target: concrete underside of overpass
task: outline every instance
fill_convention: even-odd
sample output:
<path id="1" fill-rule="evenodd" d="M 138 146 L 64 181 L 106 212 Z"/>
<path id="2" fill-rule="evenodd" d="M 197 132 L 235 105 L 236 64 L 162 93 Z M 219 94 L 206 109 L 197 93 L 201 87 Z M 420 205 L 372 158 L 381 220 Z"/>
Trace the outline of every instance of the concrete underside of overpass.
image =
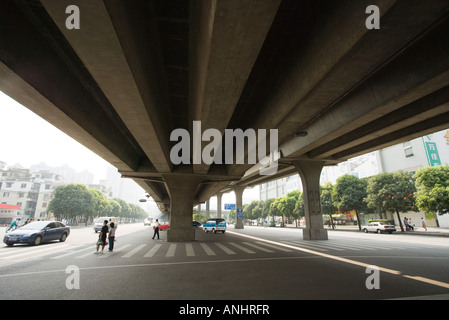
<path id="1" fill-rule="evenodd" d="M 305 239 L 328 239 L 322 223 L 319 190 L 319 176 L 323 166 L 332 165 L 358 155 L 446 128 L 449 123 L 449 2 L 445 0 L 379 0 L 375 1 L 281 0 L 135 0 L 131 1 L 117 0 L 9 0 L 0 2 L 0 90 L 31 110 L 118 168 L 122 176 L 132 178 L 150 194 L 162 210 L 170 213 L 171 219 L 168 241 L 192 241 L 192 207 L 221 192 L 235 190 L 237 207 L 241 206 L 241 194 L 245 188 L 299 172 L 303 180 L 307 227 L 304 233 Z M 248 162 L 223 164 L 218 157 L 213 164 L 193 163 L 195 153 L 191 151 L 189 164 L 174 164 L 169 154 L 178 141 L 171 141 L 170 136 L 174 129 L 185 129 L 193 136 L 194 121 L 201 121 L 201 130 L 215 129 L 223 135 L 226 129 L 276 129 L 278 134 L 277 171 L 271 175 L 261 175 L 258 166 Z M 366 21 L 370 14 L 365 11 L 370 4 L 379 7 L 380 29 L 367 29 Z M 73 12 L 65 11 L 70 4 L 79 7 L 80 29 L 67 29 L 66 22 Z M 255 152 L 256 146 L 247 145 L 245 157 Z M 199 151 L 208 145 L 210 141 L 200 141 Z M 243 227 L 239 218 L 236 227 Z"/>

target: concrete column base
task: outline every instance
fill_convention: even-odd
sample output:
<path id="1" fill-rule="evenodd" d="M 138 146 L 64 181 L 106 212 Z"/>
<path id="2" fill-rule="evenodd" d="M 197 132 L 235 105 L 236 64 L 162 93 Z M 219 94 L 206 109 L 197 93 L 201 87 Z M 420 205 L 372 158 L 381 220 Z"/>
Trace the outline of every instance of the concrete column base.
<path id="1" fill-rule="evenodd" d="M 171 229 L 167 230 L 167 242 L 187 242 L 194 241 L 195 239 L 195 231 L 192 226 L 191 228 L 185 228 Z"/>
<path id="2" fill-rule="evenodd" d="M 327 229 L 321 228 L 323 229 L 314 229 L 306 228 L 302 230 L 303 234 L 303 239 L 306 240 L 328 240 L 328 234 Z"/>
<path id="3" fill-rule="evenodd" d="M 240 221 L 237 221 L 234 226 L 234 229 L 244 229 L 244 226 L 242 220 L 241 222 L 241 218 Z"/>
<path id="4" fill-rule="evenodd" d="M 192 225 L 193 205 L 195 193 L 203 178 L 194 176 L 186 177 L 186 175 L 177 175 L 172 174 L 163 176 L 168 191 L 170 195 L 170 228 L 167 232 L 167 242 L 189 242 L 195 240 L 195 232 Z"/>
<path id="5" fill-rule="evenodd" d="M 243 208 L 242 197 L 245 187 L 238 186 L 234 186 L 233 188 L 236 198 L 236 208 L 237 212 L 238 210 Z M 236 211 L 236 222 L 234 226 L 234 229 L 244 229 L 243 219 L 242 218 L 238 218 L 237 215 L 238 214 Z"/>
<path id="6" fill-rule="evenodd" d="M 321 209 L 320 194 L 320 175 L 325 161 L 299 160 L 293 162 L 299 173 L 302 181 L 303 189 L 305 217 L 306 219 L 306 227 L 303 231 L 303 240 L 328 240 L 327 230 L 324 229 Z"/>
<path id="7" fill-rule="evenodd" d="M 217 218 L 221 218 L 222 216 L 222 197 L 223 193 L 221 192 L 217 192 L 216 196 L 217 198 Z"/>

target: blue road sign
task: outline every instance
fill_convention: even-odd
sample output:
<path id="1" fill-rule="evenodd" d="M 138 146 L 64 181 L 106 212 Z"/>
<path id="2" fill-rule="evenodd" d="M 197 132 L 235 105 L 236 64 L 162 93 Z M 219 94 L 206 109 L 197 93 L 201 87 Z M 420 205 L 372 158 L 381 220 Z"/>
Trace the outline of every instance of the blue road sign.
<path id="1" fill-rule="evenodd" d="M 224 209 L 227 210 L 234 210 L 236 209 L 236 205 L 234 204 L 224 204 Z"/>

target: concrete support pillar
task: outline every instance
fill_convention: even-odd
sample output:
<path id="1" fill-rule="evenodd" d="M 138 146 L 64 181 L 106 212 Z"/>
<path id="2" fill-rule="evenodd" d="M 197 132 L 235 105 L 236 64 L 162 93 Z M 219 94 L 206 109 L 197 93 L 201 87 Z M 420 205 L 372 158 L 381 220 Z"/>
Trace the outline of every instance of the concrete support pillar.
<path id="1" fill-rule="evenodd" d="M 194 196 L 198 187 L 202 180 L 202 178 L 193 176 L 188 178 L 184 175 L 163 175 L 168 192 L 170 196 L 170 228 L 167 232 L 167 242 L 187 242 L 195 240 L 195 232 L 192 226 L 192 220 Z"/>
<path id="2" fill-rule="evenodd" d="M 217 192 L 216 197 L 217 195 L 217 218 L 221 218 L 222 201 L 222 197 L 223 193 L 221 192 Z"/>
<path id="3" fill-rule="evenodd" d="M 245 189 L 245 187 L 238 186 L 234 186 L 233 188 L 236 198 L 236 218 L 235 229 L 244 229 L 243 219 L 241 218 L 239 218 L 239 212 L 242 212 L 243 207 L 242 198 L 243 193 Z"/>
<path id="4" fill-rule="evenodd" d="M 327 240 L 328 238 L 327 230 L 324 229 L 321 209 L 320 196 L 320 175 L 325 161 L 299 160 L 293 162 L 300 175 L 304 191 L 303 190 L 306 223 L 306 227 L 303 231 L 303 239 L 308 240 Z"/>
<path id="5" fill-rule="evenodd" d="M 206 211 L 205 213 L 207 217 L 210 217 L 210 200 L 209 198 L 206 202 Z"/>

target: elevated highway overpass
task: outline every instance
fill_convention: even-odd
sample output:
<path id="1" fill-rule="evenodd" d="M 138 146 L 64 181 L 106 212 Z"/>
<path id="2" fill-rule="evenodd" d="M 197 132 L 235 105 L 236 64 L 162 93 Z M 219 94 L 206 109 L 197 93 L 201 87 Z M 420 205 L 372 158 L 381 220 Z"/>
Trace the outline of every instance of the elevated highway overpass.
<path id="1" fill-rule="evenodd" d="M 361 154 L 449 127 L 449 2 L 445 0 L 340 0 L 150 0 L 9 0 L 0 2 L 0 90 L 25 106 L 115 166 L 124 177 L 132 178 L 150 194 L 162 210 L 170 212 L 171 226 L 167 241 L 192 241 L 194 236 L 191 226 L 192 207 L 223 191 L 235 191 L 239 208 L 244 188 L 299 172 L 303 182 L 307 225 L 304 234 L 304 239 L 328 239 L 322 223 L 319 194 L 319 177 L 322 168 Z M 193 138 L 196 120 L 201 122 L 201 133 L 210 128 L 224 136 L 225 129 L 265 129 L 277 134 L 277 151 L 271 155 L 277 165 L 274 174 L 261 176 L 258 163 L 225 163 L 223 153 L 211 163 L 194 161 L 198 151 L 208 146 L 208 140 L 190 144 L 190 161 L 174 165 L 170 154 L 180 140 L 170 138 L 174 130 L 183 129 Z M 249 145 L 244 152 L 246 161 L 257 146 Z M 380 15 L 366 10 L 369 5 L 377 6 Z M 369 23 L 377 17 L 380 28 L 371 28 Z M 239 218 L 235 227 L 244 227 Z M 271 146 L 267 136 L 266 151 Z"/>

